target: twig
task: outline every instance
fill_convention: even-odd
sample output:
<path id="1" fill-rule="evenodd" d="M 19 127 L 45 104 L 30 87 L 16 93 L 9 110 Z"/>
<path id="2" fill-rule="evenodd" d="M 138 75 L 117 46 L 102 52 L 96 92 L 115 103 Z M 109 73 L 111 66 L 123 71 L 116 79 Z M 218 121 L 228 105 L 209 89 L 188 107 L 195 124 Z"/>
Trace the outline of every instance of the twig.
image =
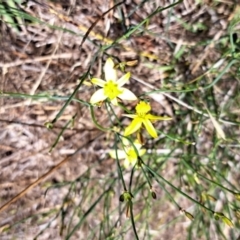
<path id="1" fill-rule="evenodd" d="M 73 57 L 75 55 L 72 53 L 62 53 L 60 54 L 52 55 L 37 57 L 24 60 L 21 59 L 10 63 L 6 63 L 0 62 L 0 68 L 6 69 L 17 66 L 21 65 L 35 62 L 48 61 L 50 59 L 54 60 L 55 59 L 68 59 Z"/>

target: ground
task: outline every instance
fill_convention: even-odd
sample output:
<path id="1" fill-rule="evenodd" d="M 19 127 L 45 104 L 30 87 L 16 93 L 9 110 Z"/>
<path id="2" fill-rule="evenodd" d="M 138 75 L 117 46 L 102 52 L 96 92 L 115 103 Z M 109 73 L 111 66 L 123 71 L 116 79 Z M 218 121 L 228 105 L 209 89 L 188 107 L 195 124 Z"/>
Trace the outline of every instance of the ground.
<path id="1" fill-rule="evenodd" d="M 240 6 L 237 1 L 186 0 L 178 2 L 165 0 L 147 1 L 136 0 L 119 2 L 110 0 L 30 1 L 3 1 L 0 5 L 1 24 L 0 43 L 0 179 L 0 234 L 2 239 L 135 239 L 131 218 L 126 217 L 126 203 L 118 200 L 124 190 L 116 162 L 108 153 L 116 141 L 116 135 L 111 131 L 103 131 L 93 122 L 92 110 L 98 123 L 105 128 L 110 128 L 113 120 L 115 128 L 126 126 L 131 121 L 123 115 L 123 108 L 116 108 L 115 113 L 121 124 L 111 115 L 105 105 L 90 107 L 89 102 L 91 95 L 98 89 L 90 83 L 92 77 L 103 78 L 102 69 L 107 58 L 111 56 L 116 64 L 125 62 L 125 71 L 131 71 L 131 81 L 126 86 L 140 98 L 150 102 L 153 114 L 160 116 L 170 116 L 172 120 L 153 123 L 159 131 L 159 137 L 153 140 L 144 131 L 145 147 L 148 153 L 144 160 L 160 177 L 160 181 L 149 171 L 145 171 L 146 177 L 138 168 L 131 179 L 131 169 L 122 170 L 125 183 L 132 184 L 133 200 L 133 213 L 139 239 L 239 239 L 239 217 L 236 213 L 240 208 L 234 197 L 238 191 L 240 161 L 239 148 L 240 97 L 239 92 L 239 66 Z M 214 219 L 213 212 L 223 212 L 234 223 L 235 228 Z M 135 102 L 124 102 L 126 107 L 134 111 Z M 206 205 L 212 212 L 200 207 L 191 198 Z M 156 193 L 157 199 L 151 196 L 152 192 Z M 151 189 L 146 179 L 151 180 Z M 169 182 L 178 189 L 170 187 Z M 118 69 L 119 76 L 124 74 Z"/>

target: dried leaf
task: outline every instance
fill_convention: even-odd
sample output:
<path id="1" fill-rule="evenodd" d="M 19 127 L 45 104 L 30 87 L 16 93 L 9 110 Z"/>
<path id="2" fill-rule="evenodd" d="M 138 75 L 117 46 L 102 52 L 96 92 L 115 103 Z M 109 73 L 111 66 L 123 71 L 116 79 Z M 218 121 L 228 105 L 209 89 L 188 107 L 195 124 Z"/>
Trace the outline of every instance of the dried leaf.
<path id="1" fill-rule="evenodd" d="M 217 120 L 213 117 L 207 108 L 206 109 L 212 122 L 215 129 L 216 129 L 217 135 L 218 137 L 224 139 L 222 140 L 226 140 L 225 134 Z"/>

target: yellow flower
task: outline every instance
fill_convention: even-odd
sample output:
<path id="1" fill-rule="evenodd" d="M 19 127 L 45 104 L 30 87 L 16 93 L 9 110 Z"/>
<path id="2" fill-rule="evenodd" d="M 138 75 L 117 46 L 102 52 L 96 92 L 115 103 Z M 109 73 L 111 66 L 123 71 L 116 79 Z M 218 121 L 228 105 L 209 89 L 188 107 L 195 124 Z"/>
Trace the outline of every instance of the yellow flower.
<path id="1" fill-rule="evenodd" d="M 133 144 L 128 141 L 128 140 L 124 138 L 123 140 L 124 150 L 112 150 L 109 152 L 110 156 L 114 159 L 124 159 L 124 163 L 123 164 L 125 168 L 129 168 L 130 165 L 134 166 L 136 163 L 138 159 L 138 156 L 141 156 L 145 154 L 146 150 L 147 149 L 141 149 L 142 145 L 136 140 Z M 133 146 L 134 144 L 135 148 Z M 135 150 L 136 148 L 137 152 Z"/>
<path id="2" fill-rule="evenodd" d="M 112 59 L 108 58 L 104 66 L 104 70 L 105 76 L 106 81 L 103 80 L 98 78 L 92 78 L 91 81 L 92 83 L 101 87 L 101 89 L 97 90 L 92 96 L 90 100 L 90 103 L 95 104 L 102 101 L 105 101 L 108 97 L 113 105 L 118 105 L 117 98 L 119 98 L 123 100 L 131 100 L 129 101 L 137 100 L 137 98 L 131 91 L 127 89 L 122 87 L 124 84 L 128 82 L 131 75 L 130 72 L 129 72 L 124 75 L 119 79 L 117 79 L 117 72 L 115 68 L 114 67 L 114 63 Z"/>
<path id="3" fill-rule="evenodd" d="M 171 118 L 170 117 L 166 117 L 156 116 L 149 113 L 151 109 L 151 108 L 150 104 L 143 101 L 140 101 L 137 105 L 135 109 L 136 109 L 136 114 L 127 114 L 123 115 L 126 116 L 130 118 L 133 118 L 133 120 L 129 126 L 125 129 L 124 136 L 127 136 L 135 132 L 141 128 L 142 124 L 144 125 L 147 131 L 153 138 L 157 138 L 157 134 L 156 130 L 152 124 L 153 121 L 156 120 L 171 120 Z"/>

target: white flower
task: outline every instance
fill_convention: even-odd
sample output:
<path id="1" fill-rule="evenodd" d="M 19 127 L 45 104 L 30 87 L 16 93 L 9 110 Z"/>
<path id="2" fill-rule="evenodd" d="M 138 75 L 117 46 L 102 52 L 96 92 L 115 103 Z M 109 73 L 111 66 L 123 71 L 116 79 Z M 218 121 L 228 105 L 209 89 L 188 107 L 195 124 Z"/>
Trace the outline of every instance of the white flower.
<path id="1" fill-rule="evenodd" d="M 92 96 L 90 100 L 90 103 L 95 104 L 102 101 L 105 101 L 108 97 L 113 105 L 118 105 L 117 97 L 123 100 L 127 100 L 132 101 L 137 100 L 137 98 L 131 91 L 127 89 L 122 87 L 124 84 L 128 82 L 131 75 L 130 72 L 129 72 L 124 75 L 119 79 L 117 79 L 117 72 L 115 68 L 114 67 L 114 63 L 112 59 L 108 58 L 104 66 L 104 70 L 105 76 L 106 81 L 103 80 L 98 78 L 92 78 L 91 81 L 94 84 L 101 87 L 101 89 L 97 90 Z"/>

